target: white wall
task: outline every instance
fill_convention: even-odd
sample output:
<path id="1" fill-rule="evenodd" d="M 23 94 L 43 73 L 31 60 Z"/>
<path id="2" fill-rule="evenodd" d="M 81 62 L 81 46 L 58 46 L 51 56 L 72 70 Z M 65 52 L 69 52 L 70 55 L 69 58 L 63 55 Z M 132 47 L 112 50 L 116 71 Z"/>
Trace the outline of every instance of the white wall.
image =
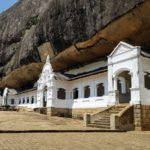
<path id="1" fill-rule="evenodd" d="M 55 95 L 53 103 L 53 107 L 60 108 L 94 108 L 103 107 L 107 107 L 108 103 L 108 96 L 107 76 L 107 72 L 103 73 L 102 73 L 95 75 L 93 75 L 75 80 L 71 81 L 64 81 L 56 80 L 55 85 Z M 101 83 L 103 83 L 105 88 L 105 92 L 104 96 L 100 97 L 97 97 L 97 93 L 96 86 Z M 60 88 L 64 88 L 66 91 L 66 100 L 61 100 L 57 98 L 57 90 Z M 91 90 L 91 94 L 89 98 L 84 98 L 84 87 L 86 86 L 90 86 Z M 79 90 L 79 98 L 77 99 L 73 99 L 73 90 L 76 88 L 80 89 Z"/>
<path id="2" fill-rule="evenodd" d="M 115 90 L 117 90 L 117 81 L 116 77 L 123 71 L 129 71 L 131 76 L 132 83 L 131 92 L 131 99 L 130 104 L 137 104 L 142 102 L 144 104 L 150 104 L 150 90 L 144 88 L 144 72 L 150 72 L 150 59 L 140 56 L 140 48 L 132 46 L 123 42 L 120 42 L 113 52 L 108 58 L 108 72 L 101 73 L 85 77 L 70 81 L 65 80 L 61 79 L 56 79 L 51 65 L 48 57 L 38 82 L 38 89 L 33 91 L 27 92 L 20 94 L 15 97 L 17 105 L 32 108 L 39 107 L 43 107 L 43 93 L 45 86 L 47 89 L 47 107 L 66 108 L 72 108 L 76 109 L 81 108 L 92 108 L 107 107 L 108 105 L 112 105 L 116 103 L 116 96 Z M 73 69 L 65 73 L 73 74 L 77 74 L 90 71 L 102 67 L 107 66 L 107 61 L 101 61 L 86 65 L 77 69 Z M 29 97 L 31 101 L 31 96 L 37 97 L 37 103 L 33 104 L 19 104 L 19 100 L 25 98 Z M 98 97 L 96 90 L 98 84 L 103 83 L 105 88 L 105 92 L 104 96 Z M 60 87 L 66 90 L 66 100 L 62 100 L 57 98 L 57 92 Z M 91 90 L 90 97 L 88 98 L 84 98 L 84 86 L 89 86 Z M 79 99 L 73 99 L 73 90 L 78 87 L 79 93 Z M 10 99 L 12 98 L 14 97 L 10 97 Z"/>
<path id="3" fill-rule="evenodd" d="M 108 88 L 109 94 L 111 98 L 112 99 L 110 103 L 115 104 L 117 100 L 116 93 L 114 93 L 118 90 L 117 85 L 117 79 L 119 74 L 124 71 L 129 71 L 129 72 L 131 76 L 131 85 L 132 83 L 131 92 L 131 99 L 130 103 L 133 104 L 139 104 L 141 100 L 140 95 L 140 84 L 139 63 L 140 49 L 139 47 L 135 47 L 126 43 L 122 42 L 120 42 L 113 52 L 108 58 Z"/>
<path id="4" fill-rule="evenodd" d="M 73 89 L 78 88 L 79 90 L 79 98 L 75 100 L 74 101 L 72 97 L 70 97 L 69 106 L 69 108 L 91 108 L 106 107 L 108 102 L 108 96 L 107 98 L 108 92 L 107 84 L 108 86 L 107 77 L 107 72 L 103 73 L 102 73 L 95 75 L 94 75 L 87 77 L 82 78 L 72 81 L 71 85 L 70 86 L 70 92 L 73 93 Z M 97 97 L 97 93 L 96 86 L 101 83 L 103 83 L 105 88 L 105 92 L 104 96 L 100 97 Z M 84 87 L 86 86 L 90 86 L 91 91 L 90 96 L 89 98 L 84 98 Z M 72 95 L 74 94 L 69 94 Z"/>
<path id="5" fill-rule="evenodd" d="M 37 106 L 37 90 L 32 90 L 34 91 L 29 91 L 22 93 L 21 93 L 17 95 L 9 95 L 8 98 L 8 104 L 12 106 L 14 105 L 11 105 L 11 99 L 15 99 L 15 103 L 14 106 L 25 107 L 32 108 L 36 108 Z M 34 102 L 32 105 L 31 103 L 32 95 L 34 98 Z M 27 98 L 29 98 L 29 103 L 27 103 Z M 23 99 L 25 99 L 25 103 L 23 105 Z M 19 102 L 21 99 L 21 104 L 19 104 Z"/>
<path id="6" fill-rule="evenodd" d="M 144 78 L 145 72 L 146 72 L 150 73 L 150 58 L 148 58 L 141 56 L 141 64 L 140 62 L 141 70 L 141 81 L 140 79 L 141 87 L 141 103 L 144 105 L 150 105 L 150 89 L 146 89 L 145 87 Z"/>
<path id="7" fill-rule="evenodd" d="M 54 76 L 54 71 L 53 73 L 52 67 L 47 58 L 46 64 L 44 65 L 42 73 L 40 78 L 38 81 L 38 92 L 37 90 L 38 95 L 37 96 L 38 102 L 37 106 L 42 108 L 43 95 L 44 87 L 47 87 L 47 107 L 66 108 L 90 108 L 95 107 L 93 108 L 100 107 L 106 107 L 108 102 L 108 98 L 106 98 L 108 94 L 107 84 L 107 73 L 100 73 L 96 75 L 92 75 L 87 77 L 85 77 L 71 81 L 64 80 L 60 79 L 56 79 Z M 102 61 L 98 62 L 86 65 L 77 69 L 74 69 L 70 71 L 66 72 L 67 73 L 72 74 L 76 74 L 86 72 L 103 67 L 107 65 L 107 61 Z M 97 97 L 96 88 L 97 84 L 101 84 L 99 83 L 104 83 L 105 91 L 105 96 L 99 97 Z M 62 88 L 66 90 L 66 100 L 62 100 L 57 98 L 57 92 L 59 88 Z M 89 87 L 90 85 L 91 93 L 91 94 L 89 98 L 84 98 L 83 91 L 84 91 L 84 87 L 88 85 Z M 79 98 L 75 100 L 74 101 L 72 95 L 74 88 L 78 88 L 79 90 Z"/>

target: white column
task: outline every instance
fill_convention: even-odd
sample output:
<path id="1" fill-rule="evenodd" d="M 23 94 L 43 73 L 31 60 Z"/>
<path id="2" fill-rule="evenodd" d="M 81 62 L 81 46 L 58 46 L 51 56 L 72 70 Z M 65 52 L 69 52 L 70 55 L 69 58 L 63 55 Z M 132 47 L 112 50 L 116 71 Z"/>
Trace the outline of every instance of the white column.
<path id="1" fill-rule="evenodd" d="M 112 65 L 108 66 L 108 92 L 110 92 L 114 90 L 113 85 L 113 77 L 112 70 L 112 66 L 110 66 Z"/>
<path id="2" fill-rule="evenodd" d="M 117 83 L 115 79 L 114 77 L 113 79 L 113 68 L 111 60 L 111 57 L 109 57 L 108 60 L 108 90 L 109 96 L 108 105 L 114 105 L 116 103 L 115 88 L 117 91 Z"/>
<path id="3" fill-rule="evenodd" d="M 107 89 L 108 90 L 107 88 L 107 84 L 109 83 L 105 82 L 104 82 L 103 86 L 104 84 L 104 95 L 107 95 L 108 93 Z"/>
<path id="4" fill-rule="evenodd" d="M 117 91 L 118 89 L 118 84 L 117 81 L 118 83 L 118 78 L 116 77 L 114 77 L 114 91 Z"/>
<path id="5" fill-rule="evenodd" d="M 84 89 L 81 85 L 78 89 L 79 98 L 83 98 L 84 96 Z"/>
<path id="6" fill-rule="evenodd" d="M 57 87 L 51 86 L 53 87 L 49 87 L 47 93 L 47 107 L 53 107 L 55 104 L 54 100 L 57 98 L 57 90 L 59 90 L 55 88 Z"/>
<path id="7" fill-rule="evenodd" d="M 134 104 L 140 104 L 141 103 L 140 100 L 141 102 L 140 93 L 140 83 L 139 76 L 139 72 L 137 72 L 136 69 L 133 73 L 132 75 L 131 73 L 132 78 L 132 82 L 131 85 L 132 83 L 131 94 L 131 102 L 129 103 Z"/>
<path id="8" fill-rule="evenodd" d="M 38 90 L 37 93 L 37 107 L 43 107 L 43 90 Z"/>

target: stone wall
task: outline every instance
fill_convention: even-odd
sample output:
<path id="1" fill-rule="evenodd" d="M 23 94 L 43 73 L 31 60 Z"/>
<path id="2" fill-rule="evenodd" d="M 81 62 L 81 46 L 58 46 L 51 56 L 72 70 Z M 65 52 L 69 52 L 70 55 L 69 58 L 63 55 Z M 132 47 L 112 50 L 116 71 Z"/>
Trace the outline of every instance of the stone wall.
<path id="1" fill-rule="evenodd" d="M 130 131 L 128 130 L 134 130 L 134 112 L 133 114 L 134 111 L 133 106 L 132 106 L 128 107 L 128 108 L 124 110 L 123 114 L 119 117 L 119 124 L 118 129 Z"/>
<path id="2" fill-rule="evenodd" d="M 93 108 L 85 109 L 71 109 L 61 108 L 57 108 L 51 107 L 53 108 L 47 108 L 47 114 L 53 116 L 68 117 L 70 117 L 78 119 L 83 119 L 85 113 L 91 113 L 89 114 L 94 113 L 95 113 L 103 109 L 101 108 L 97 108 L 91 109 Z"/>
<path id="3" fill-rule="evenodd" d="M 141 105 L 139 104 L 135 105 L 134 106 L 134 118 L 135 130 L 142 130 L 142 120 L 141 109 Z"/>
<path id="4" fill-rule="evenodd" d="M 143 105 L 142 108 L 142 130 L 150 130 L 150 105 Z"/>
<path id="5" fill-rule="evenodd" d="M 44 108 L 35 108 L 34 111 L 35 112 L 42 114 L 48 115 L 47 114 L 47 108 L 43 107 Z"/>
<path id="6" fill-rule="evenodd" d="M 72 118 L 83 119 L 85 113 L 91 114 L 94 113 L 98 112 L 104 109 L 105 108 L 92 108 L 94 109 L 90 108 L 86 108 L 88 109 L 71 109 L 70 108 L 69 113 L 72 117 Z"/>
<path id="7" fill-rule="evenodd" d="M 15 106 L 11 106 L 7 105 L 9 106 L 0 106 L 0 111 L 18 111 L 18 110 Z"/>
<path id="8" fill-rule="evenodd" d="M 49 108 L 39 108 L 33 109 L 35 110 L 33 111 L 38 113 L 47 115 L 52 116 L 66 117 L 70 117 L 78 119 L 83 119 L 85 113 L 89 113 L 90 114 L 98 112 L 104 109 L 102 108 L 95 108 L 91 109 L 93 108 L 85 109 L 74 109 L 60 108 L 56 108 L 53 107 Z"/>
<path id="9" fill-rule="evenodd" d="M 150 105 L 135 105 L 134 108 L 134 118 L 135 126 L 135 130 L 150 130 Z"/>
<path id="10" fill-rule="evenodd" d="M 47 114 L 53 116 L 66 117 L 71 117 L 69 114 L 69 109 L 65 108 L 57 108 L 51 107 L 53 108 L 47 108 Z"/>

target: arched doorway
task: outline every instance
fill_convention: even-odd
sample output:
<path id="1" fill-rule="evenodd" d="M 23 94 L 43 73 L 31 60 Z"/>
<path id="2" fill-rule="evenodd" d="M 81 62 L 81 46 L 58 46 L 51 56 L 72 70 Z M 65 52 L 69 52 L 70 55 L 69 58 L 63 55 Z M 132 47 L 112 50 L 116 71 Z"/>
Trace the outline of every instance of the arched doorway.
<path id="1" fill-rule="evenodd" d="M 47 85 L 44 89 L 43 94 L 43 107 L 47 107 Z"/>
<path id="2" fill-rule="evenodd" d="M 117 81 L 118 95 L 119 103 L 129 103 L 131 99 L 131 90 L 130 92 L 131 84 L 131 76 L 129 71 L 125 71 L 121 72 L 121 73 L 117 75 Z"/>

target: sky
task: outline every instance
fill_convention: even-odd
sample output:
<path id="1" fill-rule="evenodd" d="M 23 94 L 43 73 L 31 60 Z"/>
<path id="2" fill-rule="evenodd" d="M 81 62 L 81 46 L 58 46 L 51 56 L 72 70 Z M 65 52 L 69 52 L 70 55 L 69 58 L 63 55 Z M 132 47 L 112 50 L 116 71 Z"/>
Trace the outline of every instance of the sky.
<path id="1" fill-rule="evenodd" d="M 17 0 L 0 0 L 0 13 L 4 11 L 5 10 L 6 10 L 12 6 L 13 4 L 17 2 Z"/>

